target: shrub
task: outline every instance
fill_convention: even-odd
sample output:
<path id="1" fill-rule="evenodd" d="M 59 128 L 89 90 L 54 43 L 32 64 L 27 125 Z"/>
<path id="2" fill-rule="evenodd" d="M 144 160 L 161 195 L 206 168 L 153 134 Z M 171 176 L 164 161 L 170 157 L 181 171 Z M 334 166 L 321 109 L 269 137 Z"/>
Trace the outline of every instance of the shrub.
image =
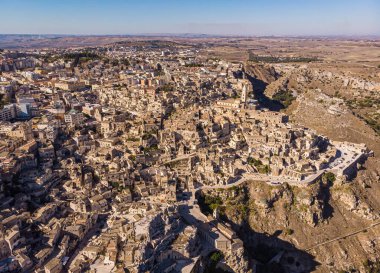
<path id="1" fill-rule="evenodd" d="M 261 160 L 250 157 L 249 156 L 247 160 L 248 164 L 253 165 L 256 167 L 258 167 L 264 164 L 261 162 Z"/>
<path id="2" fill-rule="evenodd" d="M 112 182 L 111 185 L 113 188 L 118 188 L 119 187 L 119 183 L 117 182 Z"/>
<path id="3" fill-rule="evenodd" d="M 292 235 L 294 232 L 295 231 L 289 228 L 287 228 L 284 230 L 284 234 L 287 235 Z"/>
<path id="4" fill-rule="evenodd" d="M 142 139 L 145 140 L 147 140 L 151 138 L 153 136 L 149 133 L 145 133 L 147 134 L 142 135 Z"/>
<path id="5" fill-rule="evenodd" d="M 214 263 L 218 263 L 222 258 L 223 260 L 223 254 L 221 252 L 217 251 L 213 253 L 212 253 L 210 257 L 210 260 Z"/>
<path id="6" fill-rule="evenodd" d="M 336 179 L 335 174 L 334 174 L 330 172 L 327 172 L 323 174 L 322 179 L 327 182 L 329 183 L 333 183 Z"/>

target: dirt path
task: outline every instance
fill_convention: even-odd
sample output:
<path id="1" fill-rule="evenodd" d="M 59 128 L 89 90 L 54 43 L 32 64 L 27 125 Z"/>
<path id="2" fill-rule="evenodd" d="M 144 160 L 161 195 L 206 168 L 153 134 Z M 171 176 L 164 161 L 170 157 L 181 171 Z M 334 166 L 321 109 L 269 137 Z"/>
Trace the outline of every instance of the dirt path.
<path id="1" fill-rule="evenodd" d="M 380 225 L 380 221 L 375 223 L 374 223 L 369 226 L 366 227 L 356 231 L 350 233 L 345 235 L 336 237 L 332 239 L 330 239 L 326 241 L 315 245 L 309 248 L 308 248 L 304 250 L 309 251 L 320 246 L 321 246 L 332 243 L 333 242 L 338 241 L 342 239 L 345 239 L 349 237 L 354 236 L 362 232 L 364 232 L 376 226 Z"/>

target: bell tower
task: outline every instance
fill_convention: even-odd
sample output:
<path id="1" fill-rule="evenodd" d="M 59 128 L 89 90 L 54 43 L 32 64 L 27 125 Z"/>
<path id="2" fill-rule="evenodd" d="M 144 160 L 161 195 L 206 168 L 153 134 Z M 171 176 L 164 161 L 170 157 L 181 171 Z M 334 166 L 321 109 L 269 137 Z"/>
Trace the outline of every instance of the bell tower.
<path id="1" fill-rule="evenodd" d="M 242 89 L 241 98 L 241 102 L 244 104 L 246 104 L 247 98 L 247 93 L 248 93 L 247 89 L 246 84 L 244 84 Z"/>

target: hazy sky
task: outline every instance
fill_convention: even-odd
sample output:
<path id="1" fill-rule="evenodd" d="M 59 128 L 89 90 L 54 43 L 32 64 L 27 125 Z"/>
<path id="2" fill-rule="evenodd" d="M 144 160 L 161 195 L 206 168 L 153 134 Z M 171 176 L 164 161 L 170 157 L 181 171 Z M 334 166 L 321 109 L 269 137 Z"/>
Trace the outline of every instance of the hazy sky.
<path id="1" fill-rule="evenodd" d="M 0 0 L 0 33 L 5 34 L 17 33 L 22 34 L 127 34 L 156 33 L 186 33 L 260 35 L 380 35 L 380 0 L 209 0 L 60 0 Z"/>

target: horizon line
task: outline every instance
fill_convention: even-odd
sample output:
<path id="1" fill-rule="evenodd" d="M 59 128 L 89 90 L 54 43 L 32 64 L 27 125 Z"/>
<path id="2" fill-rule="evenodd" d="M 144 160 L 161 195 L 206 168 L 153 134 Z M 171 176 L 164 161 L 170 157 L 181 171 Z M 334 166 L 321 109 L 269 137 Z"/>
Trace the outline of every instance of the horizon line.
<path id="1" fill-rule="evenodd" d="M 189 33 L 183 32 L 185 33 L 143 33 L 127 34 L 94 34 L 90 33 L 86 34 L 57 33 L 0 33 L 1 36 L 9 35 L 10 36 L 24 35 L 25 36 L 86 36 L 90 37 L 93 36 L 101 36 L 105 37 L 109 36 L 120 37 L 139 37 L 148 36 L 155 37 L 184 36 L 199 36 L 222 37 L 229 37 L 262 38 L 266 38 L 270 37 L 277 38 L 334 38 L 338 37 L 357 38 L 364 38 L 369 37 L 376 38 L 380 38 L 380 34 L 294 34 L 290 35 L 286 34 L 277 35 L 273 34 L 260 35 L 250 34 L 217 34 L 195 33 Z"/>

